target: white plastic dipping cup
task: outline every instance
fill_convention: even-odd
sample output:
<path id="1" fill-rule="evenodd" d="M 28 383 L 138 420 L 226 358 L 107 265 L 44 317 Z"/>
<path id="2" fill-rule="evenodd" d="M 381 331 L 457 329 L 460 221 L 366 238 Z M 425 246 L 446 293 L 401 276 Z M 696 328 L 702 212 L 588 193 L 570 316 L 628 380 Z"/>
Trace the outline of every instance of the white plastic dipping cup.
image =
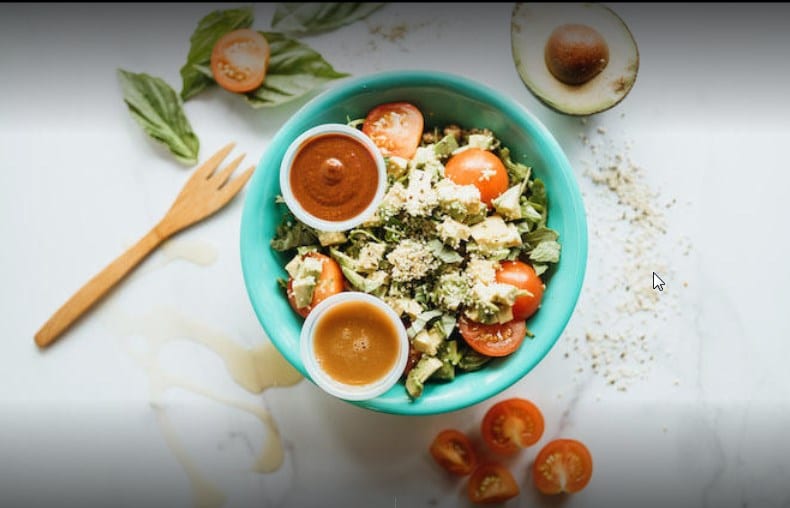
<path id="1" fill-rule="evenodd" d="M 307 225 L 323 232 L 347 231 L 357 226 L 371 217 L 383 199 L 386 190 L 387 178 L 386 164 L 380 151 L 370 138 L 361 131 L 343 124 L 335 124 L 330 123 L 316 126 L 306 131 L 298 137 L 290 144 L 283 157 L 280 168 L 280 187 L 282 195 L 287 206 L 297 219 Z M 376 164 L 378 179 L 376 191 L 370 204 L 358 215 L 342 221 L 330 221 L 317 217 L 306 211 L 294 196 L 291 186 L 291 171 L 293 163 L 300 149 L 313 139 L 322 136 L 332 134 L 346 135 L 361 143 L 371 154 Z"/>
<path id="2" fill-rule="evenodd" d="M 366 400 L 374 398 L 384 393 L 397 383 L 405 368 L 408 359 L 409 343 L 405 327 L 398 315 L 383 301 L 376 297 L 360 292 L 342 292 L 326 299 L 313 308 L 304 322 L 300 337 L 301 357 L 307 371 L 313 382 L 328 393 L 336 397 L 347 400 Z M 369 384 L 363 385 L 352 385 L 339 382 L 324 371 L 317 360 L 314 348 L 315 329 L 328 310 L 332 309 L 335 305 L 348 302 L 364 302 L 374 305 L 384 313 L 391 320 L 397 331 L 399 348 L 397 359 L 390 371 L 379 379 Z"/>

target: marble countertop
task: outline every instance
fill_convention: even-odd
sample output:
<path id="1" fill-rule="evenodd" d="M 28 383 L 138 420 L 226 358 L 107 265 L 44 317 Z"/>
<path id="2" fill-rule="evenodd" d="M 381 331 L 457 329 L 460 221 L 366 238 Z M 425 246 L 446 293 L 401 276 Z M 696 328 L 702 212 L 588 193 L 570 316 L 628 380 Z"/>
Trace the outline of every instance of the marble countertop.
<path id="1" fill-rule="evenodd" d="M 231 359 L 266 354 L 267 340 L 248 302 L 239 263 L 238 237 L 243 195 L 214 217 L 178 236 L 151 257 L 54 347 L 41 353 L 32 342 L 35 331 L 77 288 L 147 231 L 163 214 L 190 172 L 142 132 L 126 111 L 116 77 L 117 67 L 156 75 L 177 86 L 193 28 L 214 5 L 5 5 L 0 8 L 0 165 L 4 176 L 0 189 L 2 349 L 0 369 L 0 504 L 7 506 L 440 506 L 466 506 L 465 481 L 450 478 L 431 461 L 426 448 L 440 429 L 452 427 L 468 432 L 479 443 L 478 423 L 492 402 L 516 395 L 534 401 L 543 411 L 547 428 L 539 444 L 506 461 L 522 492 L 505 506 L 626 506 L 721 507 L 790 506 L 790 442 L 785 435 L 790 422 L 790 328 L 785 321 L 790 273 L 785 225 L 790 137 L 788 6 L 616 5 L 640 45 L 640 70 L 634 90 L 618 107 L 585 120 L 558 115 L 541 105 L 522 84 L 511 59 L 509 26 L 512 4 L 387 5 L 362 22 L 304 39 L 338 69 L 356 75 L 405 68 L 449 71 L 489 85 L 524 105 L 551 129 L 573 163 L 588 211 L 590 250 L 587 277 L 575 314 L 551 353 L 526 377 L 493 399 L 450 414 L 410 418 L 369 412 L 328 396 L 307 381 L 297 382 L 279 365 L 281 388 L 230 376 Z M 277 129 L 305 100 L 259 111 L 218 89 L 189 100 L 185 107 L 206 156 L 233 138 L 250 163 L 257 163 Z M 559 500 L 539 496 L 526 473 L 540 446 L 558 436 L 586 442 L 596 464 L 592 481 L 583 492 Z M 259 455 L 275 449 L 281 438 L 283 455 L 280 466 L 269 472 Z M 274 6 L 255 5 L 255 28 L 268 29 Z M 651 288 L 653 270 L 667 283 L 662 293 Z"/>

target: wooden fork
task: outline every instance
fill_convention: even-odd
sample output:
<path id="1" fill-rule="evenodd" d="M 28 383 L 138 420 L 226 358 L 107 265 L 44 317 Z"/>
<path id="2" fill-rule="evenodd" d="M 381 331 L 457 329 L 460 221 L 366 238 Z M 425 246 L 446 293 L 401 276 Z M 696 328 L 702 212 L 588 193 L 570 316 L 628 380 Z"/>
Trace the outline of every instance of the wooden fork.
<path id="1" fill-rule="evenodd" d="M 254 167 L 250 167 L 232 181 L 228 179 L 245 156 L 238 157 L 221 170 L 215 171 L 233 148 L 236 143 L 230 143 L 215 154 L 194 172 L 184 186 L 171 207 L 162 220 L 133 246 L 106 267 L 89 281 L 79 290 L 49 319 L 35 335 L 35 342 L 39 347 L 44 348 L 53 342 L 75 322 L 78 318 L 95 304 L 114 286 L 166 239 L 216 212 L 226 204 L 241 190 L 252 174 Z"/>

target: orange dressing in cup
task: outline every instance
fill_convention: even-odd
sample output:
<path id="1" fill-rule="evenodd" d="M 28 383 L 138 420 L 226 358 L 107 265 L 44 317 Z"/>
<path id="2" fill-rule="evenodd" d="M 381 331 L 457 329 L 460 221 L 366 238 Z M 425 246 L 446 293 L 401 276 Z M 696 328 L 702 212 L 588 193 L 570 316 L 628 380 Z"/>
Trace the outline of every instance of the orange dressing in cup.
<path id="1" fill-rule="evenodd" d="M 333 379 L 343 384 L 357 386 L 371 384 L 385 377 L 391 372 L 399 357 L 401 348 L 398 331 L 390 318 L 379 307 L 364 301 L 349 301 L 339 303 L 328 309 L 317 323 L 314 332 L 313 347 L 318 365 Z"/>

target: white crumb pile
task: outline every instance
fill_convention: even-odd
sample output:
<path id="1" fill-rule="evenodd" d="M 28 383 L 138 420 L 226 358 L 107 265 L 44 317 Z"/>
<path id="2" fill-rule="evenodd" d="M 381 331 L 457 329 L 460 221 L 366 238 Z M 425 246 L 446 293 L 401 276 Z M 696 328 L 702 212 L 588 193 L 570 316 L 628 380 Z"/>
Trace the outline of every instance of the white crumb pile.
<path id="1" fill-rule="evenodd" d="M 583 118 L 583 129 L 579 136 L 584 152 L 579 163 L 584 177 L 580 182 L 587 212 L 589 240 L 589 250 L 587 276 L 577 308 L 580 318 L 571 322 L 563 342 L 567 348 L 564 356 L 578 361 L 576 372 L 578 376 L 593 375 L 602 377 L 609 386 L 625 392 L 636 380 L 645 379 L 655 358 L 660 354 L 670 354 L 662 344 L 660 321 L 677 314 L 677 291 L 658 291 L 652 287 L 652 272 L 663 276 L 671 275 L 666 263 L 668 243 L 687 256 L 691 246 L 687 239 L 672 238 L 668 233 L 664 211 L 676 205 L 676 199 L 664 199 L 647 183 L 645 171 L 630 158 L 630 144 L 617 145 L 601 125 L 591 132 Z"/>

